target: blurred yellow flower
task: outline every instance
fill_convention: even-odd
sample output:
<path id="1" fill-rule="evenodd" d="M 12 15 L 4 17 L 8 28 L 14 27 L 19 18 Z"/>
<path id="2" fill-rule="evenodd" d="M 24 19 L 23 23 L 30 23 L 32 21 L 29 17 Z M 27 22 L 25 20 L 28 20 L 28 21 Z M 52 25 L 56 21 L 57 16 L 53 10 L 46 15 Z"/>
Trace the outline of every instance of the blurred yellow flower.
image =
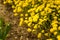
<path id="1" fill-rule="evenodd" d="M 60 26 L 59 25 L 58 30 L 60 30 Z"/>
<path id="2" fill-rule="evenodd" d="M 57 32 L 54 32 L 54 35 L 57 35 Z"/>
<path id="3" fill-rule="evenodd" d="M 41 38 L 41 35 L 43 34 L 39 33 L 38 32 L 37 38 Z"/>
<path id="4" fill-rule="evenodd" d="M 19 26 L 21 26 L 23 23 L 23 18 L 20 18 Z"/>
<path id="5" fill-rule="evenodd" d="M 53 27 L 52 29 L 51 27 L 50 32 L 53 33 L 54 31 Z"/>
<path id="6" fill-rule="evenodd" d="M 39 14 L 37 14 L 33 16 L 33 22 L 37 22 L 39 17 Z"/>
<path id="7" fill-rule="evenodd" d="M 22 14 L 20 14 L 20 16 L 25 16 Z"/>
<path id="8" fill-rule="evenodd" d="M 28 20 L 24 20 L 25 23 L 28 23 Z"/>
<path id="9" fill-rule="evenodd" d="M 31 28 L 28 28 L 27 31 L 30 32 L 32 31 Z"/>
<path id="10" fill-rule="evenodd" d="M 34 26 L 34 29 L 37 29 L 38 25 L 36 23 Z"/>
<path id="11" fill-rule="evenodd" d="M 48 36 L 48 33 L 43 34 L 46 36 Z"/>
<path id="12" fill-rule="evenodd" d="M 19 14 L 15 13 L 14 12 L 14 16 L 17 16 Z"/>
<path id="13" fill-rule="evenodd" d="M 51 37 L 50 39 L 46 39 L 49 40 L 53 40 Z"/>
<path id="14" fill-rule="evenodd" d="M 44 30 L 42 30 L 41 33 L 44 33 Z"/>
<path id="15" fill-rule="evenodd" d="M 26 16 L 28 16 L 27 12 L 25 15 Z"/>
<path id="16" fill-rule="evenodd" d="M 57 39 L 60 40 L 60 35 L 57 35 Z"/>
<path id="17" fill-rule="evenodd" d="M 28 23 L 29 28 L 30 27 L 32 23 L 30 23 L 32 22 Z"/>

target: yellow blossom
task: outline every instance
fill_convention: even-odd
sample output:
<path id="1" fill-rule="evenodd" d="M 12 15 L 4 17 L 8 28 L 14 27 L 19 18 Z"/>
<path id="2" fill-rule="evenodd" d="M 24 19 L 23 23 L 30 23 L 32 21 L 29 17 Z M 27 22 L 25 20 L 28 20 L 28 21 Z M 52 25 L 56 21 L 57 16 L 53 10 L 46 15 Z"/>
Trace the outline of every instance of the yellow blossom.
<path id="1" fill-rule="evenodd" d="M 60 35 L 57 35 L 57 39 L 60 40 Z"/>
<path id="2" fill-rule="evenodd" d="M 23 22 L 23 18 L 20 18 L 19 26 L 21 26 Z"/>
<path id="3" fill-rule="evenodd" d="M 30 27 L 32 23 L 30 23 L 32 22 L 28 23 L 29 28 Z"/>
<path id="4" fill-rule="evenodd" d="M 15 8 L 14 4 L 13 6 L 12 4 L 12 8 Z"/>
<path id="5" fill-rule="evenodd" d="M 58 30 L 60 30 L 60 26 L 59 25 Z"/>
<path id="6" fill-rule="evenodd" d="M 17 10 L 17 12 L 22 12 L 23 11 L 21 7 L 18 7 Z"/>
<path id="7" fill-rule="evenodd" d="M 54 40 L 50 38 L 51 39 L 46 39 L 49 40 Z"/>
<path id="8" fill-rule="evenodd" d="M 42 30 L 41 33 L 44 33 L 44 30 Z"/>
<path id="9" fill-rule="evenodd" d="M 54 20 L 57 20 L 57 16 L 54 16 Z"/>
<path id="10" fill-rule="evenodd" d="M 46 36 L 48 36 L 48 33 L 43 34 Z"/>
<path id="11" fill-rule="evenodd" d="M 51 27 L 50 32 L 53 33 L 54 31 L 53 27 L 52 29 Z"/>
<path id="12" fill-rule="evenodd" d="M 57 27 L 53 27 L 53 30 L 57 30 Z"/>
<path id="13" fill-rule="evenodd" d="M 27 18 L 29 17 L 25 17 L 25 20 L 29 19 Z"/>
<path id="14" fill-rule="evenodd" d="M 41 35 L 43 34 L 39 33 L 38 32 L 37 38 L 41 38 Z"/>
<path id="15" fill-rule="evenodd" d="M 19 14 L 15 13 L 14 16 L 17 16 Z"/>
<path id="16" fill-rule="evenodd" d="M 36 14 L 33 12 L 31 12 L 30 15 L 33 16 Z"/>
<path id="17" fill-rule="evenodd" d="M 36 23 L 34 26 L 34 29 L 37 29 L 38 25 Z"/>
<path id="18" fill-rule="evenodd" d="M 28 16 L 27 12 L 25 15 L 26 16 Z"/>
<path id="19" fill-rule="evenodd" d="M 13 12 L 17 12 L 16 8 L 15 10 L 14 8 Z"/>
<path id="20" fill-rule="evenodd" d="M 32 17 L 29 17 L 28 21 L 29 19 L 29 22 L 32 22 Z"/>
<path id="21" fill-rule="evenodd" d="M 28 20 L 24 20 L 25 23 L 28 23 Z"/>
<path id="22" fill-rule="evenodd" d="M 54 32 L 54 35 L 57 35 L 57 32 Z"/>
<path id="23" fill-rule="evenodd" d="M 20 14 L 20 16 L 25 16 L 22 14 Z"/>
<path id="24" fill-rule="evenodd" d="M 6 1 L 2 2 L 5 4 L 6 4 Z"/>
<path id="25" fill-rule="evenodd" d="M 30 32 L 32 31 L 31 28 L 28 28 L 27 31 Z"/>
<path id="26" fill-rule="evenodd" d="M 24 3 L 23 3 L 22 7 L 24 7 L 28 6 L 28 3 L 26 2 Z"/>
<path id="27" fill-rule="evenodd" d="M 58 13 L 60 13 L 60 10 L 58 10 Z"/>
<path id="28" fill-rule="evenodd" d="M 33 18 L 33 22 L 34 22 L 38 21 L 39 15 L 40 14 L 36 14 Z"/>

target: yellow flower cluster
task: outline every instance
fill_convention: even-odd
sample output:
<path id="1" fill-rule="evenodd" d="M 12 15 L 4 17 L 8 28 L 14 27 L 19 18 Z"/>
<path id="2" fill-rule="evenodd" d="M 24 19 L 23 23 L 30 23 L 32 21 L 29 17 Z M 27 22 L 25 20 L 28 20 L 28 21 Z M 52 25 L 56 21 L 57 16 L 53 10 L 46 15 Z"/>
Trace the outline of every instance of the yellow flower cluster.
<path id="1" fill-rule="evenodd" d="M 4 3 L 5 4 L 9 3 L 8 4 L 13 6 L 10 7 L 12 7 L 14 14 L 14 16 L 18 16 L 16 15 L 20 16 L 20 21 L 19 19 L 20 23 L 19 21 L 19 26 L 22 26 L 24 23 L 27 24 L 28 27 L 27 30 L 29 32 L 37 35 L 37 38 L 42 38 L 44 35 L 45 39 L 43 40 L 47 39 L 46 40 L 53 40 L 57 39 L 60 40 L 60 34 L 59 36 L 60 31 L 59 33 L 60 29 L 60 2 L 59 4 L 60 0 L 4 0 L 3 4 Z M 47 36 L 49 38 L 46 39 Z"/>

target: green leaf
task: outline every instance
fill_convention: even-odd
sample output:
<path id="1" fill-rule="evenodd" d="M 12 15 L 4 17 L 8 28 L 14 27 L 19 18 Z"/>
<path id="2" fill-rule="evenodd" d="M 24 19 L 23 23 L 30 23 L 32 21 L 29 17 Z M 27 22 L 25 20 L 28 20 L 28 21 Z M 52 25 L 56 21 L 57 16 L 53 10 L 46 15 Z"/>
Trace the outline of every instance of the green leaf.
<path id="1" fill-rule="evenodd" d="M 3 33 L 3 39 L 5 39 L 7 35 L 11 28 L 11 25 L 10 24 L 6 24 L 5 29 Z"/>
<path id="2" fill-rule="evenodd" d="M 0 40 L 2 37 L 2 30 L 3 24 L 4 22 L 2 18 L 0 18 Z"/>
<path id="3" fill-rule="evenodd" d="M 0 39 L 0 40 L 4 40 L 2 39 Z"/>
<path id="4" fill-rule="evenodd" d="M 2 18 L 0 18 L 0 27 L 2 27 L 4 22 Z"/>

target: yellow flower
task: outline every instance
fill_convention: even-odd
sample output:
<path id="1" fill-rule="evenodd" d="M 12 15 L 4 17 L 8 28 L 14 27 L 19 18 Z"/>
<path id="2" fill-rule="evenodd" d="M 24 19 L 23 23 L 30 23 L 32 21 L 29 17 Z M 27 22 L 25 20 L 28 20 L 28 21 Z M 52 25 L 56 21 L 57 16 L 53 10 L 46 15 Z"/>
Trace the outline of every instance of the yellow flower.
<path id="1" fill-rule="evenodd" d="M 19 14 L 15 13 L 14 16 L 17 16 Z"/>
<path id="2" fill-rule="evenodd" d="M 20 1 L 19 4 L 15 5 L 17 6 L 21 6 L 24 2 L 25 1 Z"/>
<path id="3" fill-rule="evenodd" d="M 52 17 L 55 19 L 53 20 L 57 20 L 57 16 Z"/>
<path id="4" fill-rule="evenodd" d="M 55 0 L 54 4 L 55 3 L 56 4 L 60 4 L 60 0 Z"/>
<path id="5" fill-rule="evenodd" d="M 6 4 L 8 2 L 5 1 L 2 3 Z"/>
<path id="6" fill-rule="evenodd" d="M 47 6 L 48 7 L 50 7 L 52 5 L 48 3 Z"/>
<path id="7" fill-rule="evenodd" d="M 43 10 L 47 12 L 49 8 L 50 7 L 47 7 Z"/>
<path id="8" fill-rule="evenodd" d="M 53 33 L 54 31 L 53 27 L 52 29 L 51 27 L 50 32 Z"/>
<path id="9" fill-rule="evenodd" d="M 43 19 L 39 19 L 39 20 L 38 24 L 42 24 L 42 23 L 44 20 Z"/>
<path id="10" fill-rule="evenodd" d="M 29 19 L 27 18 L 29 17 L 25 17 L 25 20 Z"/>
<path id="11" fill-rule="evenodd" d="M 35 15 L 34 11 L 29 14 L 32 16 L 34 16 Z"/>
<path id="12" fill-rule="evenodd" d="M 13 12 L 17 12 L 15 8 L 13 11 Z"/>
<path id="13" fill-rule="evenodd" d="M 57 27 L 58 25 L 57 24 L 53 24 L 52 27 Z"/>
<path id="14" fill-rule="evenodd" d="M 28 12 L 32 12 L 32 11 L 36 10 L 36 8 L 32 8 L 28 10 Z"/>
<path id="15" fill-rule="evenodd" d="M 57 39 L 60 40 L 60 35 L 57 35 Z"/>
<path id="16" fill-rule="evenodd" d="M 12 8 L 15 8 L 14 4 L 13 6 L 12 4 Z"/>
<path id="17" fill-rule="evenodd" d="M 22 14 L 24 13 L 20 14 L 20 16 L 25 16 Z"/>
<path id="18" fill-rule="evenodd" d="M 53 10 L 49 8 L 48 11 L 48 13 L 51 13 L 52 11 Z"/>
<path id="19" fill-rule="evenodd" d="M 45 3 L 43 3 L 43 4 L 37 7 L 37 10 L 38 8 L 41 12 L 44 7 Z"/>
<path id="20" fill-rule="evenodd" d="M 29 19 L 29 22 L 32 22 L 32 17 L 29 17 L 28 21 Z"/>
<path id="21" fill-rule="evenodd" d="M 60 13 L 60 10 L 58 10 L 58 13 Z"/>
<path id="22" fill-rule="evenodd" d="M 28 3 L 26 2 L 24 2 L 22 6 L 23 7 L 29 6 L 28 5 Z"/>
<path id="23" fill-rule="evenodd" d="M 33 34 L 36 34 L 36 30 L 34 28 L 32 31 Z"/>
<path id="24" fill-rule="evenodd" d="M 23 23 L 23 18 L 20 18 L 19 26 L 21 26 Z"/>
<path id="25" fill-rule="evenodd" d="M 37 14 L 33 16 L 33 22 L 34 22 L 38 21 L 39 15 L 40 14 Z"/>
<path id="26" fill-rule="evenodd" d="M 25 23 L 28 23 L 28 20 L 24 20 Z"/>
<path id="27" fill-rule="evenodd" d="M 46 15 L 45 11 L 42 11 L 41 14 L 42 16 Z"/>
<path id="28" fill-rule="evenodd" d="M 54 32 L 54 35 L 57 35 L 57 32 Z"/>
<path id="29" fill-rule="evenodd" d="M 51 39 L 46 39 L 49 40 L 54 40 L 50 38 Z"/>
<path id="30" fill-rule="evenodd" d="M 38 25 L 36 23 L 34 26 L 34 29 L 37 29 Z"/>
<path id="31" fill-rule="evenodd" d="M 60 21 L 60 17 L 58 20 Z"/>
<path id="32" fill-rule="evenodd" d="M 12 3 L 12 0 L 9 0 L 6 2 L 11 3 Z"/>
<path id="33" fill-rule="evenodd" d="M 28 28 L 27 31 L 30 32 L 32 31 L 31 28 Z"/>
<path id="34" fill-rule="evenodd" d="M 60 30 L 60 26 L 59 25 L 58 30 Z"/>
<path id="35" fill-rule="evenodd" d="M 22 12 L 23 11 L 21 7 L 17 7 L 17 12 Z"/>
<path id="36" fill-rule="evenodd" d="M 28 0 L 26 1 L 31 2 L 33 0 Z"/>
<path id="37" fill-rule="evenodd" d="M 35 3 L 35 2 L 36 1 L 32 0 L 32 5 L 36 4 Z"/>
<path id="38" fill-rule="evenodd" d="M 32 23 L 30 23 L 32 22 L 28 23 L 29 28 L 30 27 Z"/>
<path id="39" fill-rule="evenodd" d="M 35 12 L 38 12 L 39 9 L 36 9 Z"/>
<path id="40" fill-rule="evenodd" d="M 17 5 L 18 4 L 20 0 L 13 0 L 15 5 Z"/>
<path id="41" fill-rule="evenodd" d="M 53 27 L 53 30 L 57 30 L 57 27 Z"/>
<path id="42" fill-rule="evenodd" d="M 28 16 L 27 12 L 25 15 L 26 16 Z"/>
<path id="43" fill-rule="evenodd" d="M 44 30 L 42 30 L 41 33 L 44 33 Z"/>
<path id="44" fill-rule="evenodd" d="M 41 0 L 37 0 L 40 2 L 41 2 Z"/>
<path id="45" fill-rule="evenodd" d="M 48 33 L 43 34 L 46 36 L 48 36 Z"/>
<path id="46" fill-rule="evenodd" d="M 51 25 L 55 25 L 58 26 L 55 24 L 59 22 L 57 20 L 53 20 L 51 24 Z"/>
<path id="47" fill-rule="evenodd" d="M 43 34 L 39 33 L 38 32 L 37 38 L 41 38 L 41 35 Z"/>

